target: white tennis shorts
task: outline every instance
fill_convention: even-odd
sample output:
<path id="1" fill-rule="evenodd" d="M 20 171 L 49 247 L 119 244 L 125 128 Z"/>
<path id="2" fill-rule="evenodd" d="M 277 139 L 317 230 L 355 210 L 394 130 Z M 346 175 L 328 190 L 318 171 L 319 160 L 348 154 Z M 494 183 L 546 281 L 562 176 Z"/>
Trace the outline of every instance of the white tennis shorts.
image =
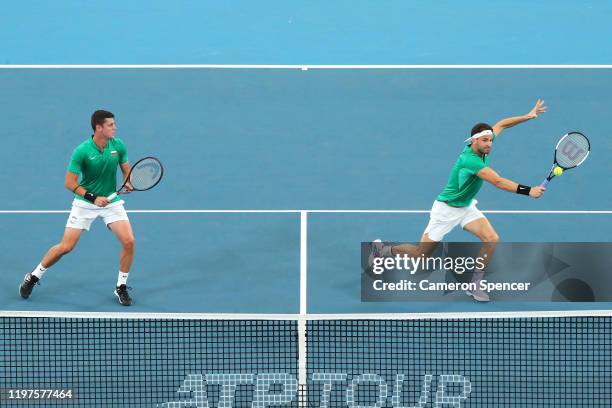
<path id="1" fill-rule="evenodd" d="M 99 207 L 91 203 L 76 199 L 73 200 L 71 211 L 66 224 L 66 227 L 90 231 L 89 230 L 91 225 L 94 220 L 99 217 L 102 217 L 107 226 L 114 222 L 122 220 L 128 220 L 127 213 L 123 207 L 124 201 L 120 200 L 105 207 Z"/>
<path id="2" fill-rule="evenodd" d="M 464 228 L 466 224 L 478 219 L 484 218 L 484 214 L 476 207 L 477 202 L 474 198 L 468 207 L 453 207 L 441 201 L 434 201 L 430 214 L 430 220 L 425 230 L 431 240 L 441 242 L 445 235 L 458 225 Z"/>

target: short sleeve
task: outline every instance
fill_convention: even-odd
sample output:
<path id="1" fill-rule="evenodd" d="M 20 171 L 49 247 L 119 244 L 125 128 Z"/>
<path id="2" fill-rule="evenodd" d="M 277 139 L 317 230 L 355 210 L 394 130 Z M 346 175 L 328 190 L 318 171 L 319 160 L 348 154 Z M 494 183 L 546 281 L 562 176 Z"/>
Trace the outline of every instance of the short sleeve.
<path id="1" fill-rule="evenodd" d="M 81 174 L 82 170 L 82 165 L 83 159 L 81 150 L 77 147 L 73 152 L 71 156 L 71 157 L 67 170 L 74 174 L 78 174 L 77 175 Z"/>
<path id="2" fill-rule="evenodd" d="M 123 164 L 128 162 L 129 160 L 126 146 L 125 145 L 121 139 L 117 139 L 115 140 L 119 143 L 117 144 L 118 158 L 119 164 Z"/>

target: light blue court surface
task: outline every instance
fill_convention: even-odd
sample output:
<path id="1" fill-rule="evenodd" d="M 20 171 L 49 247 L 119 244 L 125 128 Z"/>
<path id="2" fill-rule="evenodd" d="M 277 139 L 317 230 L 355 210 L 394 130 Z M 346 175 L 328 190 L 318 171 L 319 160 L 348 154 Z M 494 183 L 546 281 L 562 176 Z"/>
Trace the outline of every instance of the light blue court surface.
<path id="1" fill-rule="evenodd" d="M 6 40 L 0 49 L 0 64 L 361 64 L 610 64 L 612 60 L 612 30 L 609 23 L 612 6 L 607 0 L 573 1 L 491 1 L 477 0 L 462 1 L 388 0 L 383 2 L 372 0 L 305 1 L 293 0 L 236 1 L 190 0 L 169 3 L 161 0 L 107 1 L 97 4 L 94 11 L 88 3 L 75 0 L 50 1 L 4 1 L 0 21 L 0 36 Z"/>
<path id="2" fill-rule="evenodd" d="M 428 210 L 442 187 L 472 125 L 478 121 L 494 122 L 504 117 L 526 113 L 540 96 L 546 100 L 550 111 L 538 119 L 506 131 L 494 145 L 491 165 L 502 175 L 525 184 L 540 184 L 550 168 L 555 143 L 566 131 L 581 130 L 592 139 L 593 152 L 582 167 L 554 180 L 544 198 L 538 201 L 484 187 L 478 199 L 483 210 L 609 210 L 612 206 L 608 174 L 612 140 L 609 136 L 609 96 L 612 90 L 612 71 L 607 69 L 388 70 L 206 69 L 145 69 L 31 70 L 0 70 L 0 85 L 4 93 L 0 108 L 5 115 L 5 171 L 0 176 L 0 185 L 11 186 L 2 193 L 2 210 L 68 210 L 72 199 L 62 186 L 71 149 L 90 135 L 89 118 L 93 109 L 106 108 L 116 112 L 120 136 L 126 142 L 132 161 L 149 154 L 160 157 L 166 168 L 165 178 L 155 190 L 126 197 L 128 210 L 247 209 L 375 209 L 380 210 L 407 209 Z M 137 302 L 130 311 L 164 311 L 296 313 L 299 305 L 299 214 L 136 214 L 131 215 L 136 233 L 138 253 L 130 283 Z M 60 238 L 67 214 L 2 214 L 1 309 L 118 310 L 111 293 L 115 282 L 119 247 L 99 221 L 74 252 L 50 271 L 27 303 L 17 298 L 16 288 L 24 273 L 32 269 L 49 246 Z M 358 303 L 359 243 L 375 238 L 411 242 L 419 238 L 427 221 L 427 214 L 309 214 L 308 257 L 308 312 L 419 311 L 406 304 L 365 305 Z M 610 214 L 530 215 L 507 214 L 490 216 L 499 234 L 506 241 L 609 241 Z M 498 310 L 505 306 L 464 304 L 465 310 Z M 457 231 L 449 239 L 464 240 L 466 235 Z M 552 308 L 577 306 L 554 304 Z"/>

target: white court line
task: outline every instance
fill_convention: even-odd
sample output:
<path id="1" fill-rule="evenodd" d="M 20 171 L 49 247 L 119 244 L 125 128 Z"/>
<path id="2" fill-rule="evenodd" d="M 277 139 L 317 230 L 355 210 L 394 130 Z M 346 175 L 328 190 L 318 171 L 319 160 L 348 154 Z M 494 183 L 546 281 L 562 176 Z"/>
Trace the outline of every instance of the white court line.
<path id="1" fill-rule="evenodd" d="M 300 214 L 300 308 L 299 310 L 301 315 L 305 315 L 307 312 L 307 263 L 308 255 L 307 257 L 308 239 L 308 211 L 301 211 Z"/>
<path id="2" fill-rule="evenodd" d="M 300 64 L 279 64 L 275 65 L 255 64 L 47 64 L 43 65 L 21 64 L 0 64 L 0 69 L 301 69 L 415 69 L 611 69 L 612 65 L 606 64 L 585 65 L 571 64 L 482 64 L 442 64 L 438 65 L 426 64 L 368 65 L 334 65 Z"/>
<path id="3" fill-rule="evenodd" d="M 1 310 L 0 317 L 39 317 L 62 318 L 97 318 L 120 319 L 179 319 L 184 320 L 188 319 L 205 320 L 297 320 L 297 314 L 268 314 L 246 313 L 188 313 L 152 313 L 146 312 L 142 313 L 134 312 L 76 312 L 54 311 L 11 311 Z"/>
<path id="4" fill-rule="evenodd" d="M 382 319 L 386 320 L 411 319 L 453 319 L 522 318 L 545 317 L 612 317 L 612 310 L 569 310 L 547 311 L 514 311 L 492 312 L 432 312 L 410 313 L 363 313 L 329 314 L 307 314 L 306 316 L 298 314 L 264 314 L 252 313 L 248 314 L 236 313 L 180 313 L 96 312 L 35 311 L 14 311 L 0 310 L 0 317 L 41 317 L 64 318 L 98 318 L 121 319 L 177 319 L 220 320 L 304 320 L 359 320 Z"/>
<path id="5" fill-rule="evenodd" d="M 484 213 L 497 214 L 612 214 L 612 210 L 480 210 Z M 415 214 L 429 214 L 431 210 L 358 210 L 305 210 L 310 213 L 384 213 Z"/>
<path id="6" fill-rule="evenodd" d="M 149 213 L 160 214 L 207 213 L 293 213 L 298 214 L 303 210 L 268 210 L 264 209 L 258 210 L 236 210 L 224 209 L 220 210 L 210 209 L 193 209 L 189 210 L 127 210 L 128 213 Z M 0 210 L 0 214 L 51 214 L 70 213 L 70 210 Z"/>
<path id="7" fill-rule="evenodd" d="M 128 210 L 127 213 L 158 214 L 182 214 L 215 213 L 247 214 L 250 213 L 276 213 L 280 214 L 287 213 L 297 214 L 306 213 L 341 213 L 388 214 L 429 214 L 431 210 L 370 210 L 366 209 L 344 210 L 328 210 L 324 209 L 304 210 L 294 210 L 290 209 L 276 210 L 259 209 L 249 210 L 211 209 L 187 209 L 185 210 Z M 483 210 L 482 213 L 495 214 L 594 214 L 606 215 L 612 214 L 612 210 Z M 0 210 L 0 214 L 59 214 L 70 213 L 70 210 Z"/>

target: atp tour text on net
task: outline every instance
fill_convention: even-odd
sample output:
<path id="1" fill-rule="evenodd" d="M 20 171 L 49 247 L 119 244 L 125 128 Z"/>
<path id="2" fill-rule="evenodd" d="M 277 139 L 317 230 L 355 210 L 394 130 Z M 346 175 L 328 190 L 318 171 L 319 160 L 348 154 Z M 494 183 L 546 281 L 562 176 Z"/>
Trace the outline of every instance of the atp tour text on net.
<path id="1" fill-rule="evenodd" d="M 430 406 L 437 408 L 460 408 L 472 391 L 472 384 L 465 376 L 456 374 L 424 375 L 415 393 L 417 401 L 404 401 L 407 375 L 398 373 L 394 375 L 391 385 L 382 376 L 372 373 L 366 373 L 353 376 L 341 372 L 329 373 L 314 372 L 307 386 L 318 390 L 318 395 L 308 392 L 304 397 L 318 399 L 318 404 L 307 406 L 330 407 L 332 392 L 341 393 L 344 406 L 351 408 L 379 408 L 385 406 L 389 399 L 393 408 L 423 408 Z M 263 373 L 251 374 L 228 373 L 224 374 L 189 374 L 178 390 L 179 400 L 164 403 L 157 406 L 164 408 L 194 407 L 211 408 L 215 406 L 207 394 L 216 388 L 218 397 L 217 408 L 231 408 L 237 406 L 255 408 L 290 405 L 299 398 L 298 382 L 295 376 L 287 373 Z M 247 385 L 254 388 L 250 394 L 246 406 L 243 400 L 237 401 L 238 387 Z M 367 391 L 370 403 L 364 403 L 360 397 L 360 388 Z"/>

